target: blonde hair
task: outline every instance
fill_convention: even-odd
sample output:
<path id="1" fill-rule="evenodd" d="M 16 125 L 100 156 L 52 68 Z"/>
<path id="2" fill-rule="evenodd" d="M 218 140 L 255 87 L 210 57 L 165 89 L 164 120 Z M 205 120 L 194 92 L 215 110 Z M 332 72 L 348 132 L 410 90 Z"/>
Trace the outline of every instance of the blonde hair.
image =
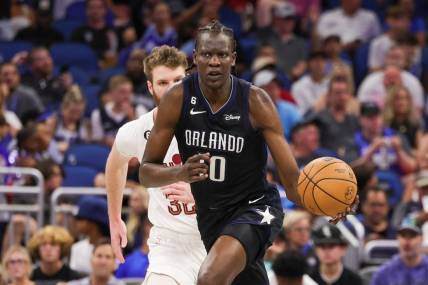
<path id="1" fill-rule="evenodd" d="M 144 72 L 148 80 L 151 81 L 153 80 L 153 75 L 152 73 L 154 68 L 162 65 L 171 68 L 175 68 L 182 67 L 186 69 L 188 65 L 186 55 L 175 47 L 171 47 L 166 45 L 163 45 L 159 47 L 155 47 L 152 51 L 150 55 L 145 58 L 143 63 L 144 65 Z"/>
<path id="2" fill-rule="evenodd" d="M 3 268 L 7 271 L 7 264 L 11 257 L 14 253 L 18 253 L 22 254 L 25 258 L 27 262 L 28 278 L 31 274 L 32 268 L 32 260 L 30 255 L 27 249 L 21 246 L 17 245 L 12 245 L 14 246 L 9 247 L 5 253 L 2 260 L 2 264 Z M 4 273 L 7 275 L 7 272 Z"/>
<path id="3" fill-rule="evenodd" d="M 61 108 L 63 109 L 71 105 L 72 104 L 80 104 L 85 105 L 85 100 L 84 96 L 83 96 L 79 86 L 75 84 L 70 88 L 70 89 L 64 96 L 61 104 Z"/>
<path id="4" fill-rule="evenodd" d="M 308 219 L 306 220 L 310 221 L 311 219 L 311 217 L 309 213 L 305 211 L 301 210 L 294 210 L 296 211 L 291 211 L 286 214 L 283 221 L 283 227 L 286 231 L 294 226 L 294 225 L 302 220 Z"/>
<path id="5" fill-rule="evenodd" d="M 44 243 L 48 242 L 59 245 L 61 249 L 61 259 L 69 255 L 71 247 L 73 243 L 73 239 L 69 232 L 65 228 L 58 226 L 48 225 L 36 232 L 34 236 L 29 240 L 28 244 L 28 248 L 31 255 L 32 256 L 40 260 L 39 251 L 39 247 Z"/>
<path id="6" fill-rule="evenodd" d="M 121 85 L 126 84 L 132 84 L 131 80 L 127 77 L 123 75 L 116 75 L 110 78 L 108 85 L 108 90 L 111 91 L 117 88 Z"/>
<path id="7" fill-rule="evenodd" d="M 409 122 L 413 124 L 417 124 L 418 121 L 417 112 L 414 112 L 413 107 L 412 109 L 413 103 L 412 97 L 410 93 L 410 91 L 404 86 L 399 86 L 401 85 L 397 86 L 393 86 L 387 90 L 387 95 L 385 103 L 384 111 L 383 112 L 384 116 L 384 120 L 387 125 L 391 124 L 395 116 L 396 116 L 394 108 L 394 101 L 395 101 L 398 94 L 403 91 L 407 94 L 407 96 L 409 107 L 408 111 L 406 115 Z"/>
<path id="8" fill-rule="evenodd" d="M 135 213 L 131 212 L 130 211 L 127 221 L 126 225 L 127 229 L 127 237 L 128 241 L 132 244 L 134 243 L 135 231 L 137 230 L 140 223 L 140 216 Z M 143 202 L 145 209 L 148 209 L 148 205 L 149 197 L 148 191 L 143 187 L 142 186 L 138 186 L 133 189 L 133 191 L 132 195 L 140 195 L 143 200 Z"/>

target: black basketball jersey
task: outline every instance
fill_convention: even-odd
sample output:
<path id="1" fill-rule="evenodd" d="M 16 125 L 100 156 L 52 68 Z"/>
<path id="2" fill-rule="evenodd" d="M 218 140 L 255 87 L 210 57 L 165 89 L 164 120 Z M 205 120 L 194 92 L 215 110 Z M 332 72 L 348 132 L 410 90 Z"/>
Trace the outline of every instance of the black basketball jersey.
<path id="1" fill-rule="evenodd" d="M 216 112 L 213 112 L 207 100 L 199 87 L 198 74 L 194 73 L 183 80 L 184 92 L 183 104 L 180 119 L 176 127 L 175 134 L 183 162 L 195 154 L 210 152 L 209 179 L 191 184 L 192 192 L 199 210 L 206 209 L 220 209 L 242 203 L 248 204 L 249 199 L 263 195 L 268 188 L 265 176 L 265 168 L 267 156 L 267 149 L 261 131 L 253 128 L 250 122 L 249 113 L 249 95 L 250 83 L 232 76 L 232 86 L 228 101 Z"/>

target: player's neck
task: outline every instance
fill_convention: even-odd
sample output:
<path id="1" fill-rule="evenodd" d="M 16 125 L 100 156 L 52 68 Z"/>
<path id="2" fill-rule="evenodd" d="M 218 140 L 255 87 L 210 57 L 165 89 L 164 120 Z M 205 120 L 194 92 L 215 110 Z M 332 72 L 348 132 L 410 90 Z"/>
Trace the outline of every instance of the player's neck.
<path id="1" fill-rule="evenodd" d="M 205 97 L 211 106 L 212 107 L 216 106 L 217 105 L 223 105 L 229 98 L 231 90 L 231 86 L 232 82 L 231 77 L 229 76 L 225 84 L 220 88 L 211 88 L 207 86 L 201 81 L 200 77 L 198 77 L 199 85 L 204 97 Z M 214 109 L 216 108 L 211 108 Z"/>

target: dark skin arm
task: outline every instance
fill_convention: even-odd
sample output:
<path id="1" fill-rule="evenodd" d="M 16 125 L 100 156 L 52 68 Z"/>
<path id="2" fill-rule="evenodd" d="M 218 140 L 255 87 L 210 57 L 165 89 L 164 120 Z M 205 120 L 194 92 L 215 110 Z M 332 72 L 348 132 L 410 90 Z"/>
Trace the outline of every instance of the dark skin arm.
<path id="1" fill-rule="evenodd" d="M 174 135 L 176 125 L 179 120 L 181 112 L 183 99 L 183 85 L 180 83 L 172 87 L 161 99 L 153 129 L 151 131 L 140 168 L 139 175 L 140 182 L 146 187 L 159 187 L 182 181 L 190 183 L 203 180 L 208 177 L 208 170 L 209 154 L 197 154 L 191 157 L 181 166 L 167 167 L 163 166 L 163 160 L 169 147 Z M 206 163 L 201 163 L 202 159 Z"/>
<path id="2" fill-rule="evenodd" d="M 299 175 L 299 170 L 296 161 L 292 154 L 289 146 L 283 134 L 283 130 L 281 124 L 276 108 L 269 96 L 264 90 L 256 87 L 252 87 L 250 92 L 249 101 L 250 117 L 253 127 L 261 130 L 277 167 L 279 175 L 285 189 L 287 197 L 290 200 L 294 203 L 300 205 L 300 199 L 297 190 L 297 183 Z"/>

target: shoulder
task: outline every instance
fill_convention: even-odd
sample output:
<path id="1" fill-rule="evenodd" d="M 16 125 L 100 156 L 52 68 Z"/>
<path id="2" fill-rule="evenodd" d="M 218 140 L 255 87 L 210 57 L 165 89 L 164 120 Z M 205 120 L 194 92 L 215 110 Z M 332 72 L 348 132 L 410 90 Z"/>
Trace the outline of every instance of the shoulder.
<path id="1" fill-rule="evenodd" d="M 299 89 L 303 88 L 308 84 L 310 83 L 310 79 L 308 75 L 304 75 L 296 81 L 292 86 L 293 89 Z"/>
<path id="2" fill-rule="evenodd" d="M 332 20 L 337 20 L 337 16 L 341 14 L 341 10 L 337 8 L 329 11 L 327 11 L 321 14 L 321 16 L 320 20 L 329 20 L 334 19 Z"/>
<path id="3" fill-rule="evenodd" d="M 249 89 L 249 99 L 250 109 L 253 107 L 262 107 L 273 103 L 269 95 L 262 89 L 253 85 L 251 85 Z"/>

